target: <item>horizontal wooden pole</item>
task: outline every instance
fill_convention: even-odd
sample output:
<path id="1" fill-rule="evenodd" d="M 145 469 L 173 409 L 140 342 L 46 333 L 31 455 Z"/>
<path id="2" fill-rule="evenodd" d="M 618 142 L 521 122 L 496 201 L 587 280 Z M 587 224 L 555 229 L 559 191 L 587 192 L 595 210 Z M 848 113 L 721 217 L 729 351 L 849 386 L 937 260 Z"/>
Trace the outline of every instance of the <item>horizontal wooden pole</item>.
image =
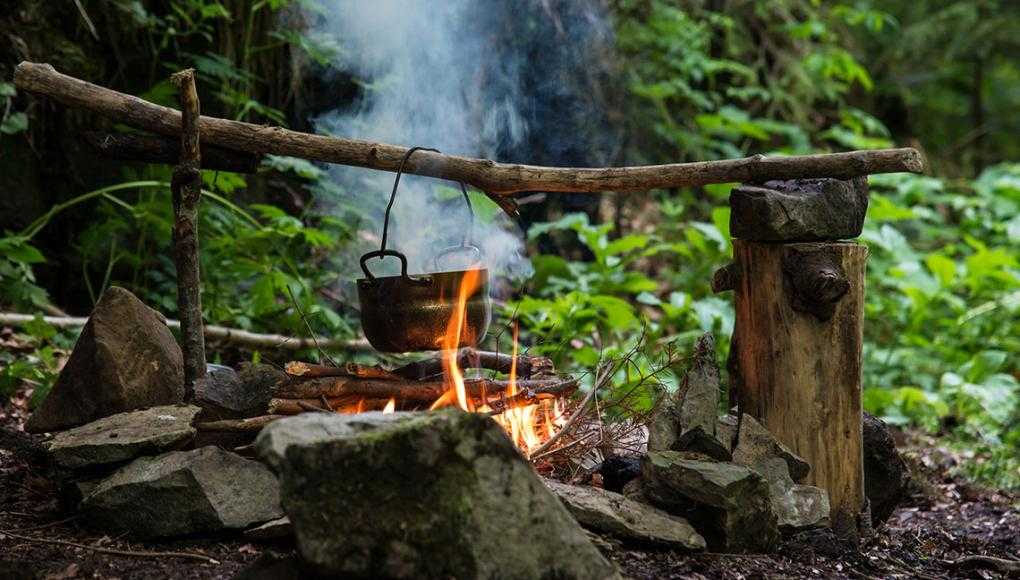
<path id="1" fill-rule="evenodd" d="M 924 160 L 920 153 L 913 148 L 902 148 L 786 157 L 756 156 L 740 159 L 660 165 L 611 168 L 567 168 L 498 163 L 494 161 L 422 151 L 413 154 L 405 169 L 408 173 L 463 182 L 498 197 L 525 191 L 576 192 L 632 191 L 736 182 L 760 182 L 769 180 L 828 177 L 845 179 L 870 174 L 924 171 Z M 317 161 L 389 171 L 396 171 L 407 147 L 297 132 L 279 127 L 258 125 L 204 116 L 200 118 L 199 127 L 203 142 L 247 153 L 286 155 Z M 168 136 L 178 136 L 181 125 L 180 112 L 60 73 L 48 64 L 22 62 L 15 70 L 15 84 L 19 89 L 52 98 L 65 105 L 97 113 L 133 127 Z"/>
<path id="2" fill-rule="evenodd" d="M 116 160 L 175 165 L 180 157 L 180 142 L 163 136 L 143 134 L 91 132 L 82 133 L 82 140 L 88 145 L 101 157 Z M 252 174 L 256 172 L 261 161 L 261 155 L 235 151 L 205 144 L 201 148 L 201 168 L 205 169 L 238 173 Z"/>

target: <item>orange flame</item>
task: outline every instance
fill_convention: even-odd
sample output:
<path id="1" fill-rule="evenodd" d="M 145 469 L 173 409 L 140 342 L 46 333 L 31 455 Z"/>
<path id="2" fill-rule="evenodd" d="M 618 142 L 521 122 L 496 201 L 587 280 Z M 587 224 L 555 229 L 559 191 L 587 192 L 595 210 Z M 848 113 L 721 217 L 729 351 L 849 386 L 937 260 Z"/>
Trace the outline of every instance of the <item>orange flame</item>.
<path id="1" fill-rule="evenodd" d="M 467 301 L 481 286 L 482 278 L 480 269 L 475 268 L 466 271 L 461 281 L 453 312 L 442 341 L 442 361 L 447 391 L 429 409 L 435 409 L 454 404 L 466 411 L 474 411 L 474 405 L 472 401 L 467 395 L 464 378 L 457 359 L 462 335 L 465 329 L 467 310 Z"/>
<path id="2" fill-rule="evenodd" d="M 396 406 L 396 401 L 395 397 L 391 397 L 385 406 L 382 412 L 385 413 L 394 413 Z"/>

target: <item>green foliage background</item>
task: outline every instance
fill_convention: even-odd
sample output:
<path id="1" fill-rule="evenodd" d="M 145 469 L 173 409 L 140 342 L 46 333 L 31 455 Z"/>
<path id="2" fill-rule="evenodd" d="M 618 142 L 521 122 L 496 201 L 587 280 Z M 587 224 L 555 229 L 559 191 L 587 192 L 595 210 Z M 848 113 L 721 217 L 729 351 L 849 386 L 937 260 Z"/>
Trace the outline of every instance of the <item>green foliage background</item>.
<path id="1" fill-rule="evenodd" d="M 650 163 L 910 145 L 923 149 L 931 161 L 931 176 L 874 175 L 868 220 L 862 239 L 869 247 L 865 358 L 865 407 L 890 421 L 944 434 L 970 451 L 965 470 L 1003 488 L 1020 485 L 1020 315 L 1020 70 L 1017 62 L 1020 7 L 1008 1 L 616 0 L 605 3 L 614 25 L 616 52 L 611 57 L 627 163 Z M 709 292 L 711 273 L 730 258 L 727 199 L 729 185 L 608 197 L 593 214 L 563 213 L 554 208 L 527 232 L 536 273 L 503 308 L 502 317 L 519 317 L 526 342 L 568 370 L 588 371 L 602 358 L 638 349 L 638 367 L 650 370 L 669 345 L 684 351 L 702 331 L 716 332 L 724 359 L 733 322 L 731 300 Z M 270 157 L 256 178 L 208 172 L 200 232 L 206 321 L 259 331 L 307 334 L 292 295 L 318 334 L 353 338 L 359 331 L 352 293 L 334 277 L 351 258 L 346 250 L 362 231 L 362 217 L 320 167 L 295 159 Z M 291 125 L 305 123 L 301 87 L 330 66 L 337 40 L 310 34 L 300 14 L 315 14 L 315 0 L 173 0 L 163 3 L 111 0 L 86 4 L 94 20 L 121 32 L 120 42 L 139 47 L 128 57 L 140 73 L 123 89 L 167 105 L 175 99 L 165 77 L 185 65 L 198 69 L 205 112 L 236 119 Z M 35 277 L 54 268 L 77 272 L 91 303 L 111 283 L 121 284 L 172 317 L 175 310 L 166 168 L 123 169 L 118 182 L 71 195 L 0 238 L 0 305 L 6 310 L 41 312 L 55 289 Z M 36 347 L 29 355 L 0 352 L 0 389 L 9 392 L 23 379 L 34 382 L 39 398 L 54 377 L 53 349 L 71 341 L 39 320 L 23 329 Z M 4 144 L 42 132 L 29 99 L 7 82 L 0 82 Z M 72 211 L 88 215 L 76 232 L 70 255 L 37 242 L 51 224 Z M 627 368 L 616 378 L 617 387 L 634 382 Z M 79 22 L 75 29 L 81 45 L 92 42 Z M 60 46 L 65 58 L 77 58 L 74 43 Z M 271 353 L 216 353 L 225 359 Z"/>

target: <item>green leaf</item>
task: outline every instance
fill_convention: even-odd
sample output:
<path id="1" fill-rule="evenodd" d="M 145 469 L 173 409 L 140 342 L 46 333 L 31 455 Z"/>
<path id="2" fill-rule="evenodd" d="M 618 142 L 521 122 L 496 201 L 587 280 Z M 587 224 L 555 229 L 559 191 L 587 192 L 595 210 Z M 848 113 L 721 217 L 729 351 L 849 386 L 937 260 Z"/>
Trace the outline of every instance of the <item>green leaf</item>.
<path id="1" fill-rule="evenodd" d="M 928 268 L 936 277 L 943 288 L 948 288 L 952 286 L 956 278 L 956 263 L 952 260 L 941 254 L 930 254 L 925 258 L 925 262 Z"/>

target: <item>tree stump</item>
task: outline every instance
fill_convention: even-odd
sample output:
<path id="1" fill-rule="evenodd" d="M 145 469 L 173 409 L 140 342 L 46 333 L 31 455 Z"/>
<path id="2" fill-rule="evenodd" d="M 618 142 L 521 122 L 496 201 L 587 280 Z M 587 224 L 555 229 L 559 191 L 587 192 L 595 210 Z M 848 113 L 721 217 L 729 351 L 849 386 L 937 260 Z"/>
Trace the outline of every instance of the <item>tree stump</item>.
<path id="1" fill-rule="evenodd" d="M 857 537 L 867 524 L 863 477 L 861 385 L 864 288 L 867 247 L 853 242 L 775 243 L 734 240 L 734 266 L 729 269 L 735 292 L 736 321 L 731 352 L 731 402 L 764 424 L 776 437 L 810 463 L 812 469 L 805 482 L 827 490 L 831 501 L 833 529 L 842 536 Z"/>

